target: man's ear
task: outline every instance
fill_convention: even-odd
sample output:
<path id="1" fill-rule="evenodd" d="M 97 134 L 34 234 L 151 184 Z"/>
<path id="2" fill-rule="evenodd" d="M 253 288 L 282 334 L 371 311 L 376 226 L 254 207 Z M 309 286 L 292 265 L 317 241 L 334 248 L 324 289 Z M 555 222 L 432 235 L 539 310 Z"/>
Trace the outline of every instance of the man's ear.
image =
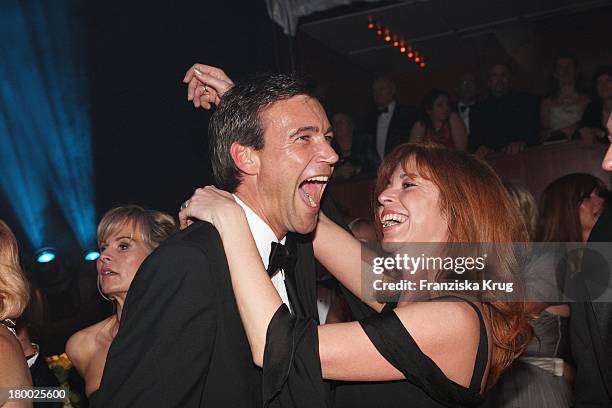
<path id="1" fill-rule="evenodd" d="M 236 165 L 240 171 L 246 174 L 251 175 L 259 173 L 259 167 L 260 163 L 258 155 L 254 148 L 242 145 L 236 142 L 231 145 L 230 152 L 231 156 Z"/>

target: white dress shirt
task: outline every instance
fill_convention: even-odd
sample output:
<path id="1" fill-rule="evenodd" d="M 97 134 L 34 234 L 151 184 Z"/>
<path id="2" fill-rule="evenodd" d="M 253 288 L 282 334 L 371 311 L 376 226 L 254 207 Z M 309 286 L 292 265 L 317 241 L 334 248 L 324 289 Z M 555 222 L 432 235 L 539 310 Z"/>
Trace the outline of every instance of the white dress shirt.
<path id="1" fill-rule="evenodd" d="M 469 133 L 470 119 L 470 113 L 471 107 L 475 104 L 473 103 L 468 105 L 460 101 L 457 104 L 459 116 L 462 118 L 464 123 L 466 127 L 467 132 Z"/>
<path id="2" fill-rule="evenodd" d="M 28 367 L 31 368 L 36 362 L 39 356 L 39 348 L 38 344 L 34 343 L 32 343 L 32 346 L 35 351 L 35 353 L 29 358 L 27 360 Z"/>
<path id="3" fill-rule="evenodd" d="M 391 121 L 396 103 L 397 102 L 393 101 L 387 106 L 387 112 L 383 112 L 378 115 L 377 123 L 376 140 L 376 145 L 377 151 L 381 160 L 385 157 L 385 149 L 387 138 L 388 129 Z"/>
<path id="4" fill-rule="evenodd" d="M 267 269 L 269 262 L 269 258 L 271 250 L 271 243 L 274 242 L 285 244 L 286 236 L 279 241 L 270 226 L 263 221 L 257 214 L 234 194 L 233 196 L 235 200 L 243 209 L 246 215 L 247 221 L 264 266 Z M 287 305 L 290 311 L 292 310 L 287 293 L 285 282 L 285 275 L 282 269 L 279 272 L 272 276 L 271 280 L 283 302 Z"/>

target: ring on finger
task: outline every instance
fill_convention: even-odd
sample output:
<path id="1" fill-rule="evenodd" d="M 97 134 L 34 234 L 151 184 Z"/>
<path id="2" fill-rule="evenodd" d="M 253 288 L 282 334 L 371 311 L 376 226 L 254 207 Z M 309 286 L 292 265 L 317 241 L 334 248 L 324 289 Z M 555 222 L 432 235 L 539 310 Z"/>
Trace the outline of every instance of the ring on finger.
<path id="1" fill-rule="evenodd" d="M 209 91 L 206 84 L 204 84 L 203 94 L 204 92 L 204 94 L 208 94 L 209 92 Z"/>
<path id="2" fill-rule="evenodd" d="M 190 202 L 190 200 L 186 200 L 181 206 L 181 209 L 185 209 L 189 206 Z"/>

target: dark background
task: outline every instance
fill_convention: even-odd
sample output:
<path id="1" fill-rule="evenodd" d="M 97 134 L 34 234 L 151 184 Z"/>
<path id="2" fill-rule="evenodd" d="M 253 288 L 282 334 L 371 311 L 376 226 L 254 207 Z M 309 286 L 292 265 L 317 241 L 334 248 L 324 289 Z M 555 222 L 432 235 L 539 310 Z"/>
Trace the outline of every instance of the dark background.
<path id="1" fill-rule="evenodd" d="M 179 1 L 175 2 L 146 3 L 120 2 L 113 4 L 97 2 L 87 10 L 89 24 L 92 108 L 96 197 L 96 206 L 99 214 L 114 206 L 126 203 L 136 203 L 175 214 L 180 205 L 196 187 L 211 183 L 207 145 L 207 129 L 210 112 L 195 108 L 186 99 L 186 86 L 181 81 L 187 69 L 196 61 L 222 67 L 234 79 L 253 71 L 287 70 L 287 58 L 281 33 L 268 17 L 264 1 L 233 2 Z"/>

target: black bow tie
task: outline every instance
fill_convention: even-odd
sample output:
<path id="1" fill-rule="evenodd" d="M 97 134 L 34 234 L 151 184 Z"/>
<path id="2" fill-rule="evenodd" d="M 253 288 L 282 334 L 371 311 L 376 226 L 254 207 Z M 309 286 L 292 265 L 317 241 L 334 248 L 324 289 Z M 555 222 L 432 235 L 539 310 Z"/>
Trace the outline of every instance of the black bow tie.
<path id="1" fill-rule="evenodd" d="M 379 114 L 388 113 L 389 109 L 387 105 L 386 107 L 382 108 L 378 108 L 378 112 Z"/>
<path id="2" fill-rule="evenodd" d="M 276 242 L 271 242 L 271 250 L 269 258 L 269 264 L 267 270 L 270 277 L 274 276 L 279 269 L 283 269 L 287 273 L 293 269 L 296 260 L 294 256 L 289 252 L 288 248 L 284 245 Z"/>

